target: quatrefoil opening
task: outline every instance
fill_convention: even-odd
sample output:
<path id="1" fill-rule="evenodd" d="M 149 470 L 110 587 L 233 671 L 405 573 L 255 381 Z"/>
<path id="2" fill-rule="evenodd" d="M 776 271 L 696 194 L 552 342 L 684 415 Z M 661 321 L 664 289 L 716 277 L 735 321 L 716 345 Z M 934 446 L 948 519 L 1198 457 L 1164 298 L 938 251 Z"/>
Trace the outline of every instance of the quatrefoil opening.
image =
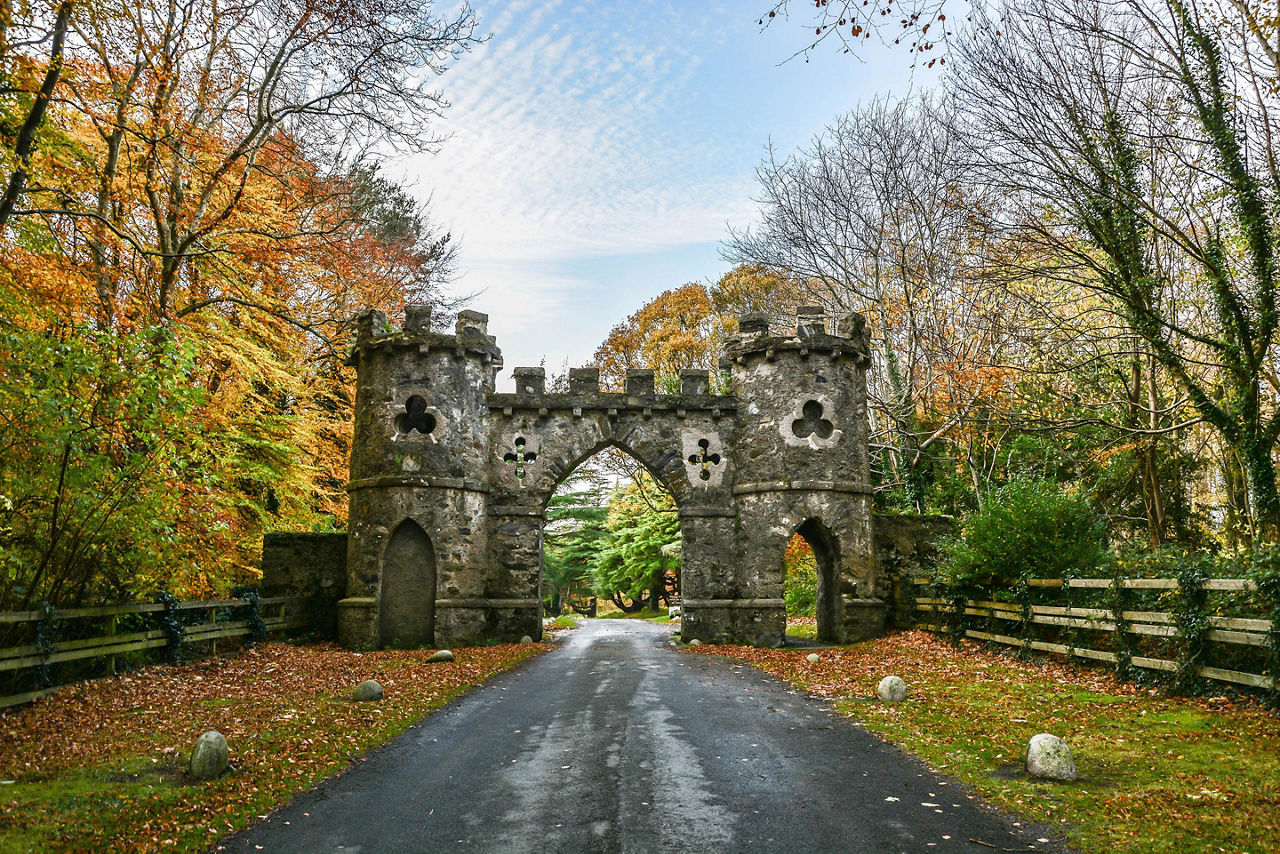
<path id="1" fill-rule="evenodd" d="M 537 453 L 531 450 L 527 450 L 527 440 L 522 436 L 517 436 L 514 441 L 514 451 L 505 453 L 503 457 L 504 462 L 515 467 L 515 474 L 518 479 L 523 480 L 527 473 L 526 464 L 536 461 Z"/>
<path id="2" fill-rule="evenodd" d="M 687 459 L 688 464 L 699 467 L 697 475 L 702 481 L 709 481 L 711 477 L 711 467 L 721 464 L 721 456 L 716 453 L 708 453 L 710 448 L 710 440 L 703 438 L 697 441 L 699 451 L 691 455 Z"/>
<path id="3" fill-rule="evenodd" d="M 407 400 L 404 407 L 405 411 L 396 417 L 396 430 L 403 435 L 407 435 L 416 430 L 424 435 L 430 435 L 436 429 L 437 423 L 435 415 L 429 410 L 425 399 L 418 395 L 412 395 Z"/>

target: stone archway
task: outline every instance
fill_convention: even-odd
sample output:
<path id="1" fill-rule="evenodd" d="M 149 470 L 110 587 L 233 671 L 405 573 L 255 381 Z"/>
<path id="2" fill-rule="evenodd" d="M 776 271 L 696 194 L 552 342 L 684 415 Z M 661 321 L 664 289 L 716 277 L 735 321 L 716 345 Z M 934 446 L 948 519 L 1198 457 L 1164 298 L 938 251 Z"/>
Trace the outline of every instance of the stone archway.
<path id="1" fill-rule="evenodd" d="M 817 639 L 821 641 L 839 642 L 838 584 L 836 580 L 840 563 L 839 543 L 833 533 L 818 519 L 811 518 L 798 525 L 794 533 L 804 538 L 813 552 L 817 565 L 817 582 L 815 614 L 817 621 Z"/>
<path id="2" fill-rule="evenodd" d="M 399 524 L 387 543 L 382 562 L 379 616 L 379 642 L 382 647 L 415 648 L 434 645 L 434 619 L 436 592 L 436 557 L 430 538 L 414 520 L 407 519 Z"/>
<path id="3" fill-rule="evenodd" d="M 637 468 L 647 474 L 652 487 L 640 486 L 645 490 L 653 489 L 646 501 L 662 501 L 653 492 L 660 492 L 670 499 L 675 515 L 662 524 L 674 523 L 681 537 L 675 540 L 677 547 L 682 545 L 683 526 L 679 519 L 681 499 L 664 473 L 656 470 L 651 463 L 621 442 L 616 440 L 597 442 L 584 452 L 570 450 L 565 458 L 571 461 L 556 466 L 564 471 L 560 478 L 541 498 L 542 533 L 538 540 L 539 592 L 545 594 L 545 574 L 547 567 L 547 529 L 552 519 L 547 518 L 551 503 L 563 485 L 574 481 L 578 473 L 588 462 L 612 451 L 634 464 Z M 661 578 L 652 578 L 651 582 L 659 586 L 646 588 L 650 593 L 649 603 L 655 602 L 661 591 Z M 615 604 L 627 611 L 633 607 L 637 611 L 644 605 L 641 600 L 633 596 L 634 602 L 630 606 L 615 597 Z M 681 577 L 684 568 L 677 560 L 676 565 L 665 567 L 676 571 L 677 578 Z M 691 574 L 697 583 L 697 570 L 695 566 Z M 661 558 L 661 562 L 670 562 L 670 558 Z M 614 486 L 621 486 L 621 479 Z"/>
<path id="4" fill-rule="evenodd" d="M 598 368 L 572 369 L 566 387 L 548 390 L 542 368 L 515 368 L 515 392 L 494 391 L 503 358 L 484 314 L 461 312 L 452 335 L 433 331 L 427 310 L 410 306 L 398 331 L 379 312 L 362 315 L 351 360 L 357 367 L 355 426 L 352 446 L 346 599 L 340 602 L 339 636 L 349 647 L 399 643 L 470 643 L 541 635 L 542 533 L 547 502 L 556 485 L 587 456 L 613 444 L 640 461 L 670 490 L 678 506 L 682 553 L 683 638 L 776 646 L 785 636 L 785 609 L 778 563 L 780 542 L 802 528 L 824 564 L 822 635 L 842 643 L 879 634 L 886 620 L 872 530 L 865 372 L 870 357 L 862 318 L 847 316 L 829 333 L 821 309 L 799 308 L 794 333 L 775 334 L 764 315 L 744 315 L 727 345 L 716 383 L 707 370 L 681 370 L 679 390 L 656 387 L 652 370 L 628 370 L 622 390 L 602 389 Z"/>

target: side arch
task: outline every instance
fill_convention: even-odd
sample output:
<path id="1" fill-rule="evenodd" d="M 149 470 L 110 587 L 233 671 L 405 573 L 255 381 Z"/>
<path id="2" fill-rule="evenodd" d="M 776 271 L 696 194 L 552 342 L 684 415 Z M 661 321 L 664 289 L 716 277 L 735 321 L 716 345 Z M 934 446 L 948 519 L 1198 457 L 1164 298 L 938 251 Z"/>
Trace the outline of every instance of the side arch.
<path id="1" fill-rule="evenodd" d="M 819 519 L 809 518 L 796 527 L 795 533 L 803 537 L 813 551 L 817 565 L 816 614 L 818 641 L 841 642 L 838 574 L 841 563 L 840 558 L 839 540 Z"/>
<path id="2" fill-rule="evenodd" d="M 419 524 L 410 518 L 399 523 L 389 540 L 383 554 L 379 603 L 379 647 L 415 648 L 434 645 L 434 627 L 436 588 L 436 561 L 434 548 L 429 537 Z"/>

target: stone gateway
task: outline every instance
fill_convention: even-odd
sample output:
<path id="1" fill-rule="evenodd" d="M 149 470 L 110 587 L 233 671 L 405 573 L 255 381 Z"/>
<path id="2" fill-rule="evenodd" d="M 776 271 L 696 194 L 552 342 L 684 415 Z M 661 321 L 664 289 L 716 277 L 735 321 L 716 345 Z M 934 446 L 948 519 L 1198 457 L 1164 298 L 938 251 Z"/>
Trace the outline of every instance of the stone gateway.
<path id="1" fill-rule="evenodd" d="M 442 646 L 542 636 L 541 571 L 545 510 L 555 489 L 581 462 L 606 447 L 617 447 L 644 465 L 674 496 L 681 522 L 682 638 L 777 647 L 784 642 L 783 557 L 790 538 L 799 531 L 812 546 L 818 561 L 818 634 L 823 641 L 852 642 L 883 633 L 889 584 L 876 570 L 869 475 L 866 388 L 868 345 L 862 316 L 847 315 L 830 332 L 821 309 L 801 308 L 793 335 L 771 335 L 764 315 L 744 315 L 723 360 L 733 394 L 713 394 L 708 371 L 682 371 L 679 393 L 658 393 L 651 370 L 628 370 L 624 392 L 603 392 L 597 368 L 571 369 L 568 393 L 547 393 L 543 368 L 515 368 L 515 393 L 493 392 L 503 359 L 482 313 L 459 313 L 453 335 L 432 332 L 428 309 L 409 306 L 402 329 L 392 329 L 380 311 L 362 313 L 352 361 L 358 371 L 351 469 L 346 597 L 339 602 L 338 637 L 347 647 Z"/>

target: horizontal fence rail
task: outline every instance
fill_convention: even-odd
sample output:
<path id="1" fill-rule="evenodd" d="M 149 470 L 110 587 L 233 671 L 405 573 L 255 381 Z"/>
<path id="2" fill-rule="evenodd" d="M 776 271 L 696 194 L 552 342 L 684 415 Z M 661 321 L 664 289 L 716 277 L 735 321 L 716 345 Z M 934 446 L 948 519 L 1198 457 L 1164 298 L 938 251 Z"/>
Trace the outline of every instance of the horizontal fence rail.
<path id="1" fill-rule="evenodd" d="M 220 611 L 225 615 L 236 609 L 252 609 L 255 603 L 249 599 L 234 599 L 176 602 L 169 606 L 162 603 L 134 603 L 83 608 L 56 609 L 48 614 L 42 611 L 0 612 L 0 629 L 17 624 L 65 624 L 71 621 L 101 621 L 103 625 L 95 634 L 46 644 L 28 643 L 0 649 L 0 675 L 73 662 L 90 662 L 101 658 L 105 664 L 103 676 L 116 672 L 116 656 L 173 647 L 175 639 L 171 631 L 160 625 L 131 631 L 116 631 L 119 618 L 132 615 L 189 615 L 204 621 L 181 625 L 181 645 L 207 643 L 211 652 L 216 654 L 218 641 L 249 637 L 259 630 L 269 633 L 301 628 L 307 624 L 298 607 L 302 600 L 296 597 L 271 597 L 256 600 L 262 625 L 256 629 L 252 619 L 218 619 Z M 62 685 L 52 685 L 0 697 L 0 709 L 29 702 L 51 693 Z"/>
<path id="2" fill-rule="evenodd" d="M 1001 601 L 990 598 L 964 599 L 962 603 L 950 598 L 916 595 L 917 627 L 1019 648 L 1169 673 L 1186 670 L 1202 678 L 1276 692 L 1276 676 L 1207 664 L 1177 656 L 1148 654 L 1152 643 L 1162 643 L 1175 652 L 1183 639 L 1175 612 L 1125 607 L 1105 607 Z M 1273 620 L 1252 617 L 1205 614 L 1201 638 L 1212 643 L 1269 653 L 1274 635 Z M 1122 591 L 1149 596 L 1177 596 L 1183 587 L 1177 578 L 1079 579 L 1028 579 L 1025 586 L 1034 595 L 1049 591 Z M 1205 592 L 1246 594 L 1257 592 L 1257 584 L 1249 579 L 1206 579 L 1195 588 Z M 930 585 L 928 579 L 916 578 L 916 586 Z M 1071 634 L 1065 642 L 1054 634 Z"/>

